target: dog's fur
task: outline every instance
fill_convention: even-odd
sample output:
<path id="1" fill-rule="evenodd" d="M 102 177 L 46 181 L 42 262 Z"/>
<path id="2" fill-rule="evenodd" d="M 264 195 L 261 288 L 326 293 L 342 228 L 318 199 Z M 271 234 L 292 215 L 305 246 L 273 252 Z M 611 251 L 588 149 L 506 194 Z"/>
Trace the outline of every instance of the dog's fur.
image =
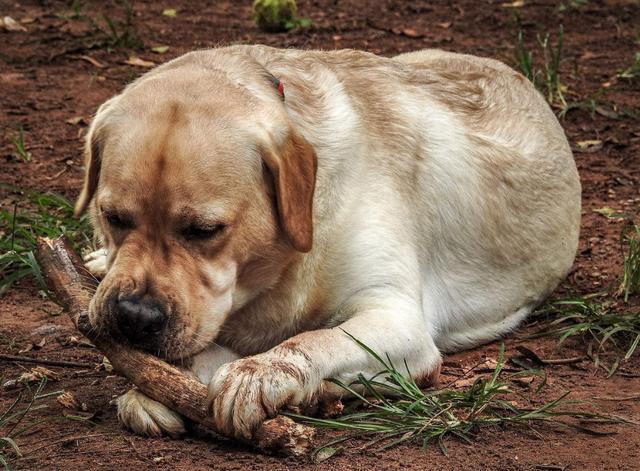
<path id="1" fill-rule="evenodd" d="M 232 436 L 250 436 L 256 425 L 285 405 L 307 403 L 332 390 L 323 380 L 332 377 L 348 382 L 359 374 L 375 374 L 380 366 L 349 337 L 348 333 L 401 366 L 405 360 L 411 373 L 424 385 L 438 375 L 442 352 L 465 348 L 492 340 L 516 327 L 569 271 L 576 252 L 580 220 L 580 184 L 571 151 L 561 127 L 545 101 L 524 77 L 497 61 L 428 49 L 389 59 L 351 50 L 329 52 L 282 50 L 261 46 L 235 46 L 190 53 L 151 71 L 101 106 L 87 136 L 87 178 L 77 205 L 78 214 L 89 207 L 105 251 L 92 256 L 88 267 L 104 276 L 91 305 L 91 323 L 114 332 L 113 300 L 132 293 L 153 297 L 168 309 L 171 323 L 158 355 L 184 364 L 211 388 L 211 412 L 220 430 Z M 180 416 L 133 389 L 119 399 L 119 418 L 137 433 L 177 435 L 185 429 Z M 192 223 L 225 226 L 210 240 L 184 239 L 183 228 Z M 105 216 L 125 218 L 129 227 L 111 227 Z M 284 100 L 278 92 L 276 77 L 284 86 Z"/>

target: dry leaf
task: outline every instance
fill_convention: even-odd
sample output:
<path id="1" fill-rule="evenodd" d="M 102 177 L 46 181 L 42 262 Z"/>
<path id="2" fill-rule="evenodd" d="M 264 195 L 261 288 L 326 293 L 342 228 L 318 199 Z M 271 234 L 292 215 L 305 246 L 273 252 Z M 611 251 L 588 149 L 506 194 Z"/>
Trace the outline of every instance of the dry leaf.
<path id="1" fill-rule="evenodd" d="M 87 125 L 88 123 L 83 116 L 76 116 L 65 120 L 66 123 L 72 125 L 76 125 L 80 124 Z"/>
<path id="2" fill-rule="evenodd" d="M 145 60 L 135 56 L 130 56 L 126 62 L 125 60 L 125 63 L 130 65 L 148 68 L 154 67 L 156 65 L 154 62 Z"/>
<path id="3" fill-rule="evenodd" d="M 339 416 L 343 414 L 344 409 L 344 405 L 340 399 L 335 400 L 321 403 L 319 411 L 319 416 L 323 418 L 334 418 Z"/>
<path id="4" fill-rule="evenodd" d="M 525 376 L 523 377 L 517 377 L 512 380 L 512 381 L 520 386 L 527 387 L 531 385 L 534 381 L 534 376 Z"/>
<path id="5" fill-rule="evenodd" d="M 18 380 L 14 379 L 10 379 L 12 380 L 8 380 L 2 384 L 2 387 L 8 389 L 12 389 L 17 387 L 19 383 Z"/>
<path id="6" fill-rule="evenodd" d="M 106 356 L 103 356 L 103 358 L 102 363 L 98 364 L 95 368 L 97 372 L 103 370 L 108 372 L 112 372 L 113 371 L 113 367 L 110 362 Z"/>
<path id="7" fill-rule="evenodd" d="M 66 346 L 71 345 L 84 347 L 95 348 L 94 344 L 85 338 L 80 338 L 76 336 L 70 336 L 66 342 L 64 342 L 65 347 Z M 67 165 L 71 165 L 74 163 L 71 161 L 66 161 Z"/>
<path id="8" fill-rule="evenodd" d="M 504 8 L 520 8 L 524 6 L 525 5 L 525 1 L 523 0 L 517 0 L 510 3 L 503 3 L 501 6 Z"/>
<path id="9" fill-rule="evenodd" d="M 172 8 L 168 8 L 170 9 L 164 9 L 162 13 L 163 16 L 172 17 L 176 17 L 177 13 L 177 10 Z"/>
<path id="10" fill-rule="evenodd" d="M 22 354 L 28 352 L 34 349 L 34 345 L 33 343 L 29 343 L 26 347 L 18 351 L 20 352 L 17 353 Z"/>
<path id="11" fill-rule="evenodd" d="M 57 381 L 59 378 L 58 374 L 44 367 L 40 366 L 32 368 L 29 372 L 23 373 L 17 381 L 26 383 L 37 382 L 41 381 L 45 377 L 49 380 Z"/>
<path id="12" fill-rule="evenodd" d="M 603 116 L 610 118 L 615 119 L 619 118 L 619 114 L 613 111 L 612 111 L 600 106 L 595 107 L 595 112 Z"/>
<path id="13" fill-rule="evenodd" d="M 57 402 L 65 408 L 72 409 L 77 409 L 80 407 L 78 402 L 73 393 L 69 392 L 70 391 L 66 391 L 56 398 Z"/>
<path id="14" fill-rule="evenodd" d="M 424 34 L 420 33 L 416 30 L 412 28 L 406 28 L 402 30 L 402 34 L 408 37 L 413 38 L 420 38 L 424 36 Z"/>
<path id="15" fill-rule="evenodd" d="M 469 377 L 468 377 L 457 380 L 452 384 L 452 386 L 459 389 L 466 388 L 471 386 L 475 383 L 477 379 L 482 377 L 485 375 L 477 375 Z"/>
<path id="16" fill-rule="evenodd" d="M 20 32 L 25 32 L 28 30 L 24 26 L 17 22 L 10 16 L 6 16 L 0 20 L 0 26 L 3 26 L 7 31 Z"/>
<path id="17" fill-rule="evenodd" d="M 311 460 L 314 464 L 318 464 L 323 462 L 334 456 L 342 451 L 344 449 L 339 447 L 337 448 L 326 446 L 321 448 L 316 452 L 312 456 Z"/>
<path id="18" fill-rule="evenodd" d="M 487 368 L 485 369 L 495 370 L 498 364 L 496 360 L 491 358 L 487 358 L 482 364 L 478 365 L 478 369 Z"/>
<path id="19" fill-rule="evenodd" d="M 587 51 L 581 55 L 580 58 L 582 60 L 589 60 L 600 57 L 602 55 L 594 53 L 590 51 Z"/>
<path id="20" fill-rule="evenodd" d="M 604 146 L 602 140 L 596 139 L 591 140 L 587 140 L 575 142 L 577 147 L 574 150 L 578 152 L 582 152 L 587 153 L 595 152 L 599 150 Z"/>
<path id="21" fill-rule="evenodd" d="M 86 55 L 81 55 L 83 56 L 79 56 L 79 58 L 88 62 L 98 68 L 103 68 L 106 66 L 96 59 L 90 56 Z"/>

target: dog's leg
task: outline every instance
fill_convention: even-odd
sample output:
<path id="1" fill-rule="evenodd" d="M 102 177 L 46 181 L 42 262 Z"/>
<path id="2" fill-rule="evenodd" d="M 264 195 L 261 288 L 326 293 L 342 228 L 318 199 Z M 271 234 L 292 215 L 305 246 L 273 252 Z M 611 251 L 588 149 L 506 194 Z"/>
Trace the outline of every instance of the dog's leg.
<path id="1" fill-rule="evenodd" d="M 88 254 L 84 257 L 85 266 L 92 275 L 97 278 L 103 278 L 106 274 L 108 269 L 107 262 L 107 250 L 103 248 L 92 252 Z"/>
<path id="2" fill-rule="evenodd" d="M 417 304 L 392 295 L 378 293 L 359 303 L 359 312 L 338 327 L 302 333 L 264 353 L 234 361 L 221 367 L 210 384 L 211 410 L 218 429 L 232 436 L 249 438 L 257 425 L 286 405 L 306 404 L 325 393 L 323 379 L 335 377 L 349 382 L 361 373 L 371 377 L 382 369 L 380 363 L 357 344 L 349 335 L 359 340 L 384 358 L 387 354 L 396 367 L 402 371 L 406 362 L 413 377 L 427 381 L 437 375 L 441 362 L 441 357 L 429 333 Z"/>
<path id="3" fill-rule="evenodd" d="M 126 428 L 140 435 L 155 437 L 166 435 L 176 438 L 185 432 L 184 418 L 164 405 L 150 398 L 135 388 L 133 388 L 118 398 L 117 403 L 119 421 Z M 224 364 L 239 358 L 236 354 L 224 348 L 215 346 L 193 357 L 190 372 L 199 378 L 203 383 L 207 384 L 218 369 Z"/>

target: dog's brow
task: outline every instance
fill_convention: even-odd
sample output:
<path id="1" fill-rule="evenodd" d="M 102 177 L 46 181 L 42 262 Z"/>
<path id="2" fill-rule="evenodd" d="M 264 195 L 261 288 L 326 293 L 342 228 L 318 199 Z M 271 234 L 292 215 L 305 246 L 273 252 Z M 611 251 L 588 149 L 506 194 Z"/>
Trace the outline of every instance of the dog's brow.
<path id="1" fill-rule="evenodd" d="M 125 208 L 119 207 L 117 205 L 111 204 L 108 201 L 104 203 L 99 203 L 98 207 L 99 207 L 100 212 L 107 214 L 117 215 L 121 217 L 132 219 L 133 217 L 132 212 Z"/>
<path id="2" fill-rule="evenodd" d="M 178 215 L 179 219 L 186 223 L 212 224 L 210 225 L 221 223 L 222 219 L 220 213 L 210 208 L 198 208 L 200 209 L 186 207 L 188 208 L 182 208 Z"/>

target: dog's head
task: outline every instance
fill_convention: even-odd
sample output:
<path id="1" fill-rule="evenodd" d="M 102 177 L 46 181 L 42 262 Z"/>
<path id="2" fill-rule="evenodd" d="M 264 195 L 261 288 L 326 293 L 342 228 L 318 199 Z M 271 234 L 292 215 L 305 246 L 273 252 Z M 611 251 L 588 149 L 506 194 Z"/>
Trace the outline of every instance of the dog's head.
<path id="1" fill-rule="evenodd" d="M 281 97 L 267 73 L 256 66 L 253 70 L 244 69 L 241 84 L 226 73 L 190 64 L 163 68 L 132 84 L 123 93 L 101 105 L 87 135 L 85 183 L 76 206 L 77 215 L 89 208 L 97 233 L 108 250 L 108 270 L 95 295 L 89 312 L 92 324 L 160 356 L 174 360 L 195 354 L 213 341 L 229 314 L 276 281 L 294 254 L 311 250 L 313 230 L 312 206 L 317 160 L 312 147 L 296 132 L 288 118 Z"/>

